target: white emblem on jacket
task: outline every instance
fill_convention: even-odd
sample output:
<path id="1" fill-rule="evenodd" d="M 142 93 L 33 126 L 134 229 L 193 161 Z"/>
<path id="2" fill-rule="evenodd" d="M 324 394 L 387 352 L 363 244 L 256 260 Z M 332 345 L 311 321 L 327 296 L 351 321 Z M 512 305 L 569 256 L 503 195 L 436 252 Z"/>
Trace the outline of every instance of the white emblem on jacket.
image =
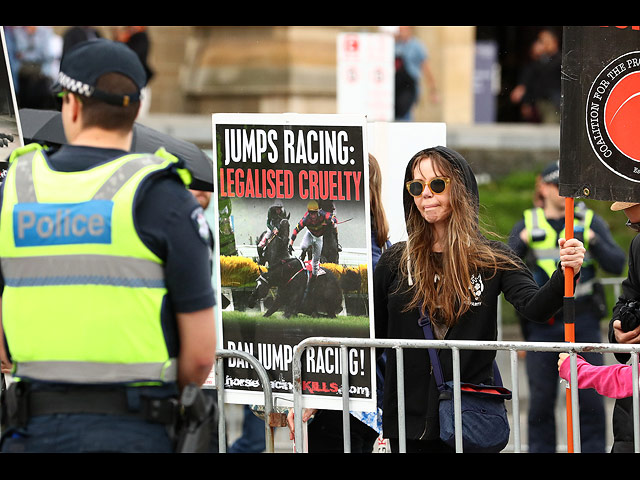
<path id="1" fill-rule="evenodd" d="M 478 306 L 482 304 L 481 300 L 481 296 L 484 289 L 484 285 L 480 274 L 471 276 L 471 285 L 469 288 L 473 295 L 474 299 L 471 303 L 472 306 Z"/>

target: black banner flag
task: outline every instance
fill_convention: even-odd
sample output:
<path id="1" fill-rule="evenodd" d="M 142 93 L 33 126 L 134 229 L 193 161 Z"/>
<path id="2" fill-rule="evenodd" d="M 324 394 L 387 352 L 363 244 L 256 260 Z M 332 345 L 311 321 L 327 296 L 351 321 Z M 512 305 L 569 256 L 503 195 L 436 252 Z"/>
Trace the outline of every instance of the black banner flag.
<path id="1" fill-rule="evenodd" d="M 565 26 L 563 31 L 562 92 L 562 112 L 560 156 L 560 195 L 567 197 L 614 201 L 640 202 L 640 26 Z"/>

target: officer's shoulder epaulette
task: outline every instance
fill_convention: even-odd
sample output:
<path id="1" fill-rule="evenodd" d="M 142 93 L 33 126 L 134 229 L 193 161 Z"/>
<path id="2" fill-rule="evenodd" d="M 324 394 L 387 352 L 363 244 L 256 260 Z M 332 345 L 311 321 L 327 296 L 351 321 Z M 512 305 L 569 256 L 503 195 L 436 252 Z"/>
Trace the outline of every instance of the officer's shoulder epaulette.
<path id="1" fill-rule="evenodd" d="M 154 155 L 166 160 L 169 160 L 173 162 L 175 171 L 178 175 L 187 188 L 191 183 L 193 179 L 191 172 L 186 168 L 184 160 L 168 152 L 165 148 L 161 147 L 154 154 Z"/>
<path id="2" fill-rule="evenodd" d="M 31 143 L 14 149 L 9 158 L 9 163 L 10 163 L 20 156 L 36 150 L 45 150 L 45 147 L 40 144 L 36 143 Z"/>

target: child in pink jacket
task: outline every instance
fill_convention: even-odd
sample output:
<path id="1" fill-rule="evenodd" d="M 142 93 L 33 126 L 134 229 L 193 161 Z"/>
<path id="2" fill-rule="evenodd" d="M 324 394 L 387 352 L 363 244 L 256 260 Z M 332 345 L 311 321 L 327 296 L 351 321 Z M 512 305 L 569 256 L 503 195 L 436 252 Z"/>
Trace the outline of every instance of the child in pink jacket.
<path id="1" fill-rule="evenodd" d="M 633 395 L 633 379 L 632 366 L 628 365 L 620 364 L 596 366 L 590 364 L 581 357 L 577 355 L 577 367 L 578 389 L 594 388 L 600 394 L 607 397 L 616 399 L 629 397 Z M 566 353 L 560 353 L 558 364 L 559 374 L 562 379 L 570 381 L 570 361 L 565 361 L 570 355 Z"/>

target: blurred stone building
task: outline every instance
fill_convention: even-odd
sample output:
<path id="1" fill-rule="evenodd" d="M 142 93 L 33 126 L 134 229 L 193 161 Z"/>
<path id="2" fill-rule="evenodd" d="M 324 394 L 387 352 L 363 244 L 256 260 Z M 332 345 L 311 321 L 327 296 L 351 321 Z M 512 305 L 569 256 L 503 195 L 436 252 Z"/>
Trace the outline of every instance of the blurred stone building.
<path id="1" fill-rule="evenodd" d="M 381 32 L 385 27 L 376 26 L 147 26 L 151 46 L 148 61 L 155 73 L 150 84 L 151 98 L 148 117 L 141 121 L 147 125 L 193 142 L 204 148 L 211 148 L 210 114 L 215 113 L 337 113 L 337 38 L 343 32 Z M 433 104 L 424 93 L 415 111 L 415 122 L 444 122 L 447 126 L 447 144 L 466 155 L 473 153 L 477 170 L 493 176 L 504 175 L 506 161 L 513 168 L 534 168 L 547 164 L 551 158 L 557 158 L 559 146 L 559 125 L 529 125 L 518 118 L 518 107 L 509 100 L 509 93 L 517 84 L 519 71 L 529 60 L 529 46 L 542 26 L 414 26 L 414 33 L 429 50 L 431 68 L 437 84 L 439 101 Z M 489 45 L 493 56 L 482 71 L 478 66 L 478 53 L 483 45 Z M 491 104 L 493 118 L 478 120 L 479 102 Z M 100 35 L 110 38 L 115 27 L 97 26 Z M 63 34 L 69 27 L 55 26 L 56 33 Z M 478 88 L 483 75 L 484 85 Z M 423 81 L 422 92 L 428 87 Z"/>
<path id="2" fill-rule="evenodd" d="M 151 44 L 149 63 L 156 72 L 151 84 L 152 94 L 150 114 L 204 114 L 228 112 L 275 113 L 287 112 L 306 113 L 336 113 L 336 87 L 337 35 L 342 32 L 379 32 L 381 27 L 351 26 L 148 26 L 147 30 Z M 441 101 L 433 105 L 424 94 L 416 112 L 416 121 L 442 121 L 455 124 L 465 124 L 473 121 L 473 59 L 475 44 L 475 27 L 415 27 L 415 33 L 428 47 Z M 103 36 L 110 37 L 112 27 L 97 27 Z M 58 26 L 56 32 L 62 34 L 68 27 Z"/>

